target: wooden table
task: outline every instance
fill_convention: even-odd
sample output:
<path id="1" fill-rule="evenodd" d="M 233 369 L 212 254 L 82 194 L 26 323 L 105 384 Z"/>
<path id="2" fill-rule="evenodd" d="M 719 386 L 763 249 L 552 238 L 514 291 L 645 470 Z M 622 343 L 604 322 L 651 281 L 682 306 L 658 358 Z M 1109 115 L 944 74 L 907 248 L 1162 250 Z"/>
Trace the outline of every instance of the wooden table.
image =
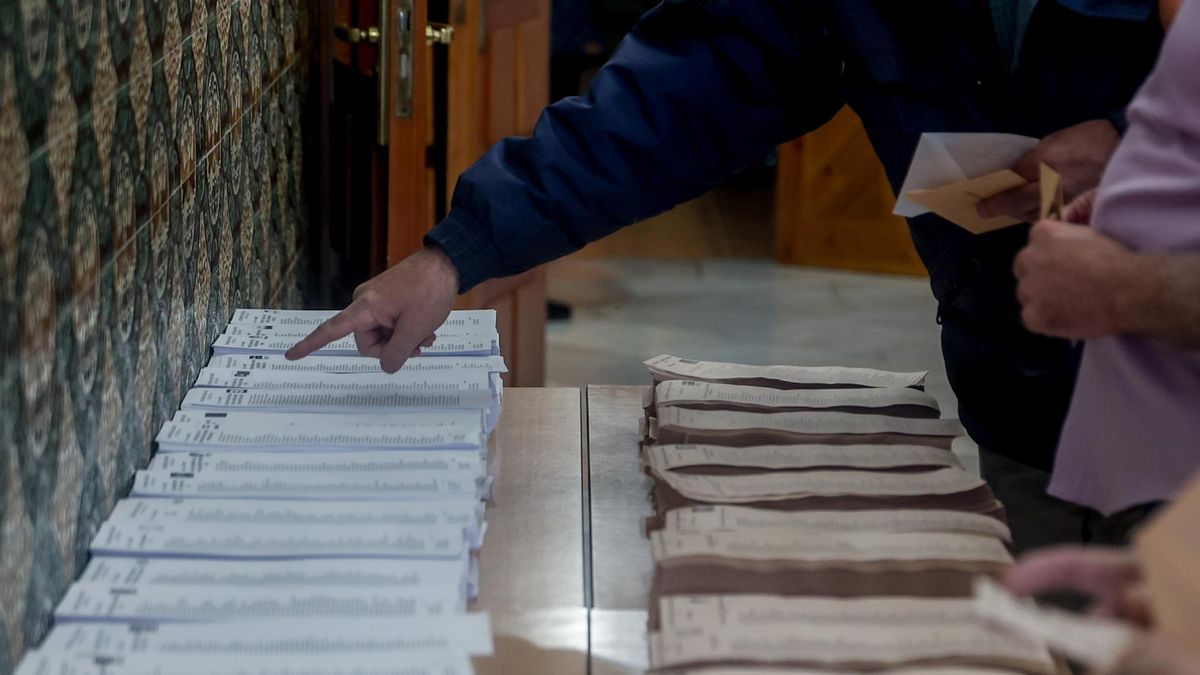
<path id="1" fill-rule="evenodd" d="M 473 607 L 490 612 L 497 648 L 493 657 L 476 659 L 476 671 L 482 675 L 604 675 L 642 672 L 646 668 L 645 611 L 651 567 L 649 547 L 641 521 L 649 514 L 648 479 L 641 474 L 636 451 L 642 387 L 594 386 L 582 393 L 576 389 L 507 389 L 503 414 L 489 456 L 489 471 L 496 481 L 487 511 L 488 531 L 480 555 L 480 596 Z"/>

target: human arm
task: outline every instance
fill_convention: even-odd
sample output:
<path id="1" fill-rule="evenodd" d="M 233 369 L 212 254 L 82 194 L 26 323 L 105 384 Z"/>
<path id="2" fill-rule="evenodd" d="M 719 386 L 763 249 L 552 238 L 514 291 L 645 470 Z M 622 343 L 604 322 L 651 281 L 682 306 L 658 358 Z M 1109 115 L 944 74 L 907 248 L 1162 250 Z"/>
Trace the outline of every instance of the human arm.
<path id="1" fill-rule="evenodd" d="M 350 307 L 288 353 L 289 358 L 300 358 L 330 341 L 354 332 L 361 348 L 386 339 L 378 351 L 384 370 L 396 371 L 424 338 L 443 322 L 455 295 L 489 278 L 517 273 L 573 251 L 592 241 L 700 194 L 784 140 L 800 135 L 829 119 L 842 106 L 841 57 L 824 27 L 823 1 L 747 0 L 669 1 L 647 15 L 594 80 L 586 96 L 563 100 L 544 111 L 531 138 L 509 138 L 498 144 L 459 178 L 448 217 L 428 234 L 427 247 L 416 262 L 402 261 L 400 273 L 388 272 L 364 284 Z M 439 270 L 450 260 L 458 286 L 432 288 L 420 277 L 423 270 Z"/>
<path id="2" fill-rule="evenodd" d="M 1018 281 L 1017 294 L 1022 307 L 1022 319 L 1030 330 L 1049 335 L 1074 339 L 1086 339 L 1115 334 L 1127 334 L 1160 339 L 1181 349 L 1200 350 L 1200 254 L 1135 253 L 1116 241 L 1089 228 L 1047 219 L 1038 223 L 1030 231 L 1029 245 L 1015 258 L 1014 271 Z"/>

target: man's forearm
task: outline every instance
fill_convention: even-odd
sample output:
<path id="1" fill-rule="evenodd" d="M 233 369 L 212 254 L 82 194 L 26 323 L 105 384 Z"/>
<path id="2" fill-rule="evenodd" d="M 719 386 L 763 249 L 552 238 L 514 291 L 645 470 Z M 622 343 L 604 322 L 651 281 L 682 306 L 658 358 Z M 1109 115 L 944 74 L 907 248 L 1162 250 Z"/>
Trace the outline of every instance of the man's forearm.
<path id="1" fill-rule="evenodd" d="M 1131 254 L 1130 264 L 1122 275 L 1124 280 L 1118 293 L 1117 312 L 1122 332 L 1159 339 L 1182 349 L 1200 351 L 1200 254 Z"/>

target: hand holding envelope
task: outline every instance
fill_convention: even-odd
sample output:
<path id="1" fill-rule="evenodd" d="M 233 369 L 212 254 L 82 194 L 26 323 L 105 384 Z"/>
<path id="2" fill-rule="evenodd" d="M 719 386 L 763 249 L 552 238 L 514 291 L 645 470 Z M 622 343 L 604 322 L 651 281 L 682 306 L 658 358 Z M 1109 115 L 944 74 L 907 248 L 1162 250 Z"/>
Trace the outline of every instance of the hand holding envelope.
<path id="1" fill-rule="evenodd" d="M 980 234 L 1021 223 L 1019 219 L 1007 216 L 984 218 L 978 215 L 976 208 L 980 201 L 1030 182 L 1009 168 L 1039 143 L 1038 139 L 1019 135 L 988 133 L 924 133 L 921 137 L 893 214 L 910 217 L 932 212 L 976 234 Z"/>

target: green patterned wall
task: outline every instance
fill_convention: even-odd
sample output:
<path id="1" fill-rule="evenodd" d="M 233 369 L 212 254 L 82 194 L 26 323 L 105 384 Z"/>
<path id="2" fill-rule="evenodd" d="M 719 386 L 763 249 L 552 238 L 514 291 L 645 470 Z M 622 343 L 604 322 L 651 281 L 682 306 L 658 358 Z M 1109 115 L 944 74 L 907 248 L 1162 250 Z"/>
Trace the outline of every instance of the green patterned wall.
<path id="1" fill-rule="evenodd" d="M 153 433 L 178 402 L 207 357 L 208 346 L 235 306 L 298 306 L 307 253 L 306 134 L 310 66 L 308 0 L 0 0 L 0 673 L 11 672 L 24 649 L 36 644 L 47 627 L 54 605 L 85 560 L 87 542 L 148 457 Z"/>

